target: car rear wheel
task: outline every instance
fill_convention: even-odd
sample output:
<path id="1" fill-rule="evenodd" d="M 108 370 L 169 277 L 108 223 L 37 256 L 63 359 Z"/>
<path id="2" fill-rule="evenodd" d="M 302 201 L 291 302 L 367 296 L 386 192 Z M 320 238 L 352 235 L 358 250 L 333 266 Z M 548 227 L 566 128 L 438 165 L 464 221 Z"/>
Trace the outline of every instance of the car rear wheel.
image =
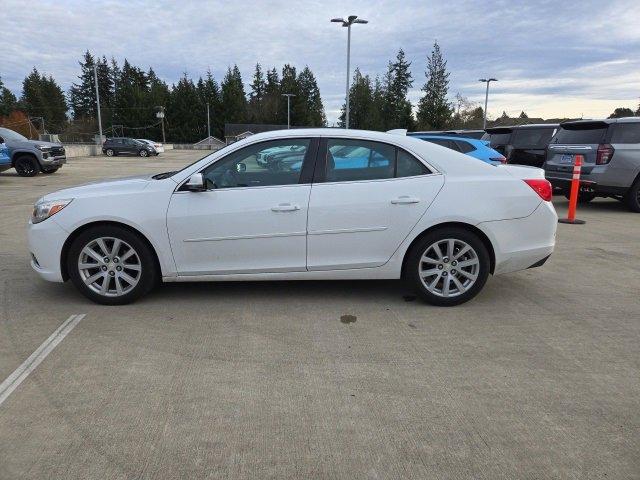
<path id="1" fill-rule="evenodd" d="M 143 149 L 139 151 L 139 156 L 142 157 L 147 157 L 148 155 L 148 151 Z"/>
<path id="2" fill-rule="evenodd" d="M 115 155 L 115 153 L 113 149 L 107 149 L 105 152 L 105 154 L 109 157 L 111 157 Z"/>
<path id="3" fill-rule="evenodd" d="M 17 158 L 14 165 L 17 172 L 19 176 L 26 177 L 32 177 L 37 175 L 40 169 L 36 159 L 30 156 L 22 156 Z"/>
<path id="4" fill-rule="evenodd" d="M 625 199 L 629 209 L 634 212 L 640 213 L 640 177 L 634 183 L 627 192 L 625 196 Z"/>
<path id="5" fill-rule="evenodd" d="M 488 277 L 490 266 L 490 256 L 484 244 L 476 234 L 462 228 L 454 227 L 445 227 L 429 233 L 421 239 L 409 252 L 405 271 L 407 278 L 417 293 L 428 303 L 440 306 L 454 306 L 465 302 L 476 296 L 483 287 Z"/>
<path id="6" fill-rule="evenodd" d="M 154 255 L 145 241 L 138 235 L 126 229 L 115 226 L 98 226 L 81 233 L 71 245 L 67 260 L 67 270 L 73 283 L 83 295 L 97 303 L 109 305 L 120 305 L 129 303 L 150 291 L 156 282 L 158 274 Z"/>

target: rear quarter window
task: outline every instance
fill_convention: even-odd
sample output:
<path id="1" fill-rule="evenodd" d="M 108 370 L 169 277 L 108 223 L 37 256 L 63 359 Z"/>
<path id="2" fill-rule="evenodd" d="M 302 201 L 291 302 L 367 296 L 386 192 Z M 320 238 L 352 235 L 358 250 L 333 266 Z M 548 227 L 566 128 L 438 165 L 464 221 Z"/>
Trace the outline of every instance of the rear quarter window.
<path id="1" fill-rule="evenodd" d="M 617 124 L 614 126 L 611 138 L 611 143 L 616 144 L 640 144 L 640 122 L 636 123 L 627 123 Z"/>
<path id="2" fill-rule="evenodd" d="M 477 149 L 471 144 L 468 142 L 459 140 L 455 142 L 459 148 L 460 152 L 465 153 L 465 154 L 473 151 Z"/>

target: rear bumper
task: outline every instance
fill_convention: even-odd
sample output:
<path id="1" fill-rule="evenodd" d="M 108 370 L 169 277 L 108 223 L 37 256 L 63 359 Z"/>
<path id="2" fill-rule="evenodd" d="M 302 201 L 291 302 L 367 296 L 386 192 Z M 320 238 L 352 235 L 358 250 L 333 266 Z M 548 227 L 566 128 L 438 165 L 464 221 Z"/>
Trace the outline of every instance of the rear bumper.
<path id="1" fill-rule="evenodd" d="M 624 195 L 628 188 L 624 187 L 605 185 L 599 184 L 597 178 L 593 178 L 592 176 L 585 177 L 580 177 L 580 190 L 583 191 L 593 192 L 602 195 Z M 562 174 L 557 172 L 549 173 L 545 172 L 545 176 L 555 189 L 560 189 L 566 191 L 570 190 L 572 180 L 570 174 Z"/>
<path id="2" fill-rule="evenodd" d="M 508 273 L 526 269 L 539 264 L 553 253 L 554 248 L 558 217 L 553 206 L 550 202 L 541 202 L 534 212 L 527 217 L 509 220 L 494 221 L 481 223 L 477 226 L 488 236 L 494 248 L 495 260 L 494 274 Z"/>

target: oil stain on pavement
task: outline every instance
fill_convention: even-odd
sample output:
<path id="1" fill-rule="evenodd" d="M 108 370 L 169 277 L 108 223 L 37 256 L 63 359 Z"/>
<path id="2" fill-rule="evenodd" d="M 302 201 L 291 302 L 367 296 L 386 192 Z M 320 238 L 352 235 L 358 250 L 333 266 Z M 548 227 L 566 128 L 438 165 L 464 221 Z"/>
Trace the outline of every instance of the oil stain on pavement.
<path id="1" fill-rule="evenodd" d="M 352 315 L 343 315 L 340 317 L 340 321 L 345 324 L 354 323 L 356 322 L 357 318 L 356 316 Z"/>

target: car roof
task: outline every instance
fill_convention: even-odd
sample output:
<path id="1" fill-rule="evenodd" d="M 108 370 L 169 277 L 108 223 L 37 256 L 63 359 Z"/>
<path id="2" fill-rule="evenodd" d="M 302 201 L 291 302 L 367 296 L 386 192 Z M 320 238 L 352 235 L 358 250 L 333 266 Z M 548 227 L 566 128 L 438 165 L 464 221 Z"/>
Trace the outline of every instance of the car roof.
<path id="1" fill-rule="evenodd" d="M 597 125 L 600 124 L 603 128 L 611 124 L 618 123 L 640 123 L 640 117 L 622 117 L 620 118 L 592 119 L 585 119 L 565 121 L 560 124 L 561 127 L 569 126 L 571 127 L 578 128 L 581 126 L 591 126 L 592 128 Z"/>
<path id="2" fill-rule="evenodd" d="M 510 133 L 518 129 L 528 129 L 551 128 L 549 129 L 557 128 L 561 124 L 555 123 L 551 123 L 547 124 L 526 124 L 520 125 L 506 126 L 490 127 L 485 130 L 488 134 L 503 134 Z"/>

